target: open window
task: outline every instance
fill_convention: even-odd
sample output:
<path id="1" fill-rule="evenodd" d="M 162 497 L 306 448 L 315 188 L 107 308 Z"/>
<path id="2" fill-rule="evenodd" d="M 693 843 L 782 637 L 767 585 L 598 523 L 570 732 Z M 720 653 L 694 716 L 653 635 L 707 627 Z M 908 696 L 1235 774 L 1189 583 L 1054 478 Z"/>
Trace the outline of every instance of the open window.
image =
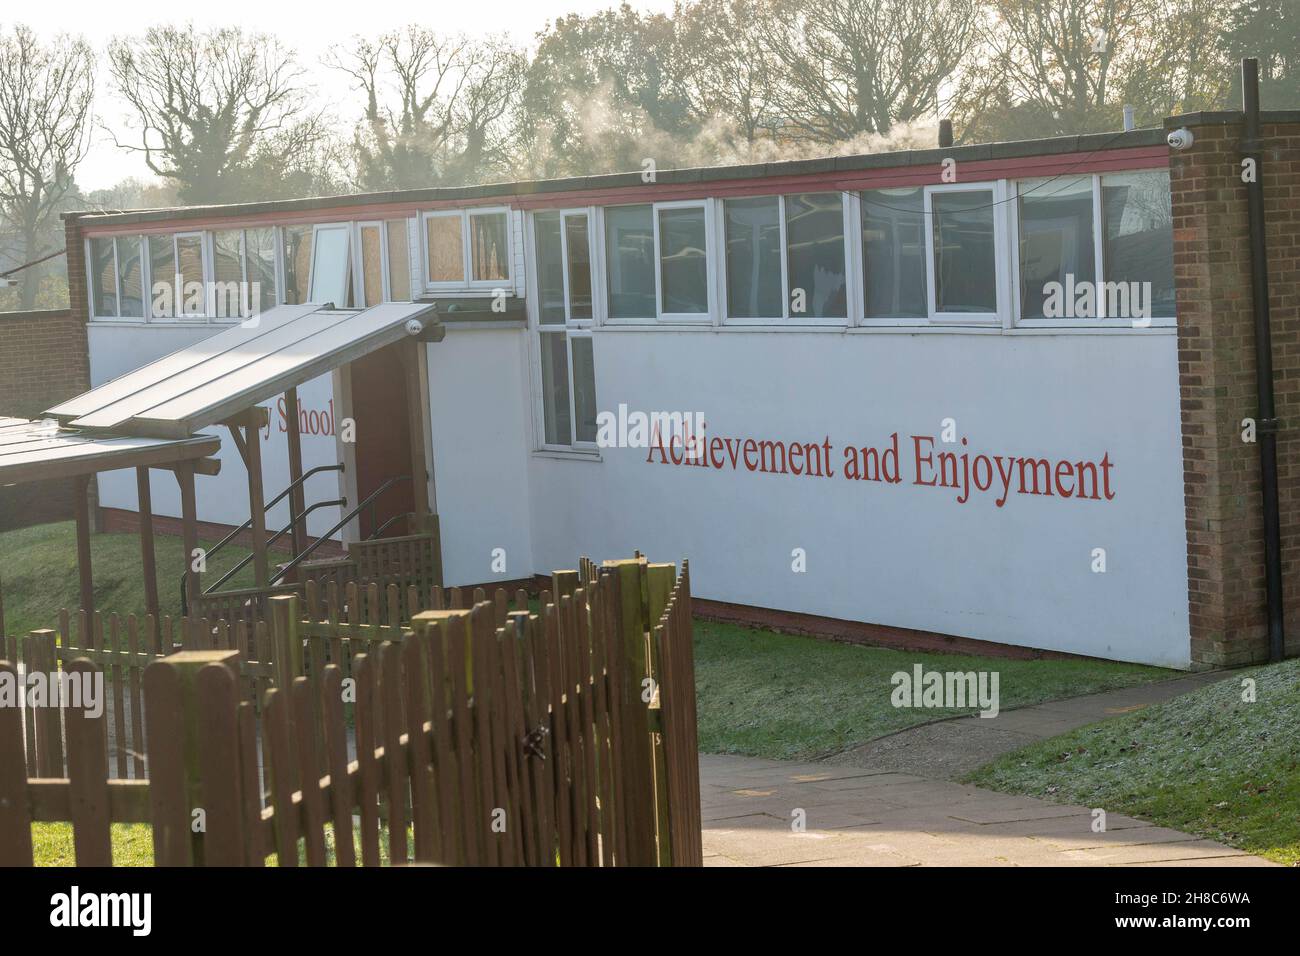
<path id="1" fill-rule="evenodd" d="M 312 244 L 308 302 L 318 304 L 332 303 L 336 308 L 349 308 L 352 304 L 351 289 L 350 240 L 350 228 L 346 223 L 315 226 Z"/>

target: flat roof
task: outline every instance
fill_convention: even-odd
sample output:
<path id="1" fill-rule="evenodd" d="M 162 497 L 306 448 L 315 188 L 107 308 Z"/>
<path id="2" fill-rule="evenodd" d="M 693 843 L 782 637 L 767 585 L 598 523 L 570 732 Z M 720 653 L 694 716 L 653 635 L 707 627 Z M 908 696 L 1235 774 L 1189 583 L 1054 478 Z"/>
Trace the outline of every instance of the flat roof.
<path id="1" fill-rule="evenodd" d="M 48 410 L 45 414 L 74 428 L 121 432 L 131 435 L 178 439 L 192 434 L 197 429 L 224 421 L 241 411 L 387 345 L 425 331 L 436 308 L 432 303 L 386 303 L 359 310 L 342 310 L 315 304 L 280 306 L 134 370 Z"/>
<path id="2" fill-rule="evenodd" d="M 214 436 L 196 435 L 173 439 L 101 434 L 61 426 L 55 421 L 0 417 L 0 484 L 55 480 L 122 468 L 162 466 L 205 457 L 219 451 L 220 439 Z"/>
<path id="3" fill-rule="evenodd" d="M 654 185 L 683 185 L 727 181 L 937 165 L 948 157 L 964 163 L 1167 145 L 1165 130 L 1159 127 L 1133 130 L 918 150 L 909 150 L 764 163 L 668 169 L 656 170 Z M 275 201 L 106 212 L 85 211 L 64 213 L 62 217 L 83 219 L 95 225 L 128 225 L 177 220 L 264 215 L 270 213 L 308 213 L 316 210 L 401 203 L 463 201 L 538 196 L 551 193 L 584 192 L 646 186 L 641 169 L 633 172 L 542 180 L 529 180 L 365 193 Z"/>

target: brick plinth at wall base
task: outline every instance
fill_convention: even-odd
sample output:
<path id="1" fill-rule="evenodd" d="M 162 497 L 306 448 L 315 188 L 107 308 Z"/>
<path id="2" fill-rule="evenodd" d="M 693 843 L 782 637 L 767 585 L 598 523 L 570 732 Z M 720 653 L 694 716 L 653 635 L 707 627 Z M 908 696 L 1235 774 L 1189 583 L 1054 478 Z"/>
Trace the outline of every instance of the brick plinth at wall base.
<path id="1" fill-rule="evenodd" d="M 696 618 L 724 623 L 763 628 L 787 634 L 816 637 L 846 643 L 912 651 L 970 655 L 1019 660 L 1089 660 L 1094 658 L 1062 652 L 1032 648 L 924 631 L 709 600 L 692 597 L 692 610 Z"/>
<path id="2" fill-rule="evenodd" d="M 107 532 L 126 532 L 139 533 L 139 512 L 129 510 L 104 507 L 100 509 L 100 530 Z M 199 521 L 197 525 L 199 539 L 207 541 L 216 542 L 234 530 L 233 526 L 222 523 Z M 179 537 L 183 534 L 181 519 L 176 517 L 155 515 L 153 521 L 155 534 Z M 328 540 L 315 551 L 308 560 L 343 556 L 345 552 L 341 542 Z M 286 535 L 268 549 L 273 552 L 287 554 L 291 552 L 290 536 Z M 235 537 L 232 543 L 248 548 L 251 544 L 251 532 L 246 531 Z M 312 544 L 316 539 L 307 536 L 306 543 Z"/>

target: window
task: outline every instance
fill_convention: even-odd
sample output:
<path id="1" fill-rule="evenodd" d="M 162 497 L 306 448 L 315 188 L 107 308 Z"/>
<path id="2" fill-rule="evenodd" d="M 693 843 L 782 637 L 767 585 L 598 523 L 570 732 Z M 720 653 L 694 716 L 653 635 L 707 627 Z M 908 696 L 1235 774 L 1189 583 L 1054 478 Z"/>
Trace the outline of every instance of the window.
<path id="1" fill-rule="evenodd" d="M 241 230 L 214 232 L 212 238 L 214 283 L 210 291 L 207 314 L 213 318 L 230 319 L 242 316 L 243 312 L 244 279 L 243 272 L 243 235 Z"/>
<path id="2" fill-rule="evenodd" d="M 1018 181 L 1017 192 L 1019 320 L 1030 323 L 1063 326 L 1150 324 L 1151 319 L 1171 319 L 1175 313 L 1172 229 L 1168 172 L 1161 169 L 1110 174 Z"/>
<path id="3" fill-rule="evenodd" d="M 784 196 L 789 315 L 815 318 L 847 318 L 843 201 L 839 192 Z"/>
<path id="4" fill-rule="evenodd" d="M 470 226 L 471 260 L 474 282 L 503 282 L 510 278 L 508 228 L 506 213 L 475 214 L 471 212 L 468 217 Z"/>
<path id="5" fill-rule="evenodd" d="M 697 317 L 709 312 L 707 243 L 705 209 L 702 205 L 658 207 L 658 219 L 660 303 L 659 314 L 664 317 L 680 316 Z"/>
<path id="6" fill-rule="evenodd" d="M 605 210 L 604 217 L 608 294 L 608 316 L 614 319 L 651 319 L 656 317 L 655 294 L 655 278 L 654 225 L 651 205 L 611 207 Z"/>
<path id="7" fill-rule="evenodd" d="M 932 316 L 996 315 L 998 306 L 997 287 L 994 191 L 986 188 L 934 189 L 926 194 L 929 205 L 933 255 L 931 298 Z"/>
<path id="8" fill-rule="evenodd" d="M 779 318 L 784 316 L 784 294 L 782 284 L 782 255 L 780 199 L 776 196 L 752 199 L 725 200 L 724 206 L 726 263 L 727 315 L 732 318 Z"/>
<path id="9" fill-rule="evenodd" d="M 141 252 L 142 242 L 139 236 L 119 237 L 115 240 L 118 274 L 118 302 L 120 317 L 144 318 L 144 268 Z"/>
<path id="10" fill-rule="evenodd" d="M 247 302 L 258 313 L 274 308 L 277 300 L 275 234 L 273 228 L 260 228 L 244 230 L 245 277 L 250 286 Z"/>
<path id="11" fill-rule="evenodd" d="M 110 238 L 91 238 L 90 246 L 92 298 L 94 314 L 99 317 L 118 317 L 116 281 L 117 272 L 115 254 L 115 240 Z"/>
<path id="12" fill-rule="evenodd" d="M 177 302 L 175 244 L 174 235 L 153 235 L 148 238 L 148 246 L 151 288 L 151 318 L 167 318 L 178 314 L 180 310 Z"/>
<path id="13" fill-rule="evenodd" d="M 282 229 L 284 280 L 284 304 L 302 304 L 308 302 L 308 282 L 310 274 L 311 253 L 313 229 L 311 226 L 287 226 Z"/>
<path id="14" fill-rule="evenodd" d="M 1083 282 L 1096 282 L 1092 177 L 1068 177 L 1056 179 L 1022 181 L 1018 186 L 1021 318 L 1046 318 L 1054 303 L 1049 291 L 1054 283 L 1061 288 Z"/>
<path id="15" fill-rule="evenodd" d="M 411 302 L 410 258 L 407 227 L 409 223 L 404 219 L 387 221 L 385 224 L 387 247 L 389 290 L 389 299 L 392 301 Z"/>
<path id="16" fill-rule="evenodd" d="M 865 318 L 925 318 L 928 313 L 926 286 L 926 256 L 924 192 L 922 187 L 867 191 L 861 195 Z"/>
<path id="17" fill-rule="evenodd" d="M 847 298 L 844 218 L 846 209 L 840 192 L 724 200 L 722 219 L 726 242 L 727 319 L 736 320 L 814 322 L 826 319 L 847 320 Z"/>
<path id="18" fill-rule="evenodd" d="M 492 209 L 427 212 L 423 214 L 425 254 L 426 286 L 432 289 L 467 288 L 496 288 L 511 280 L 509 214 L 507 210 Z"/>
<path id="19" fill-rule="evenodd" d="M 593 319 L 590 212 L 584 209 L 559 212 L 540 212 L 532 215 L 534 255 L 536 267 L 536 314 L 541 377 L 542 439 L 545 446 L 562 447 L 595 443 L 597 410 L 595 390 L 593 349 L 590 329 Z"/>
<path id="20" fill-rule="evenodd" d="M 361 261 L 358 277 L 360 289 L 356 298 L 367 308 L 384 302 L 384 283 L 383 234 L 381 225 L 377 223 L 366 223 L 359 226 L 360 241 L 359 246 Z"/>
<path id="21" fill-rule="evenodd" d="M 311 262 L 310 289 L 307 301 L 318 304 L 332 303 L 335 308 L 350 308 L 349 227 L 345 225 L 316 226 L 314 234 Z"/>
<path id="22" fill-rule="evenodd" d="M 440 213 L 428 215 L 425 221 L 428 277 L 429 284 L 450 283 L 463 283 L 465 279 L 465 268 L 464 245 L 462 234 L 462 218 L 460 213 Z"/>
<path id="23" fill-rule="evenodd" d="M 712 266 L 709 256 L 710 206 L 697 201 L 610 207 L 604 210 L 604 236 L 606 256 L 607 316 L 616 320 L 708 321 L 710 313 Z"/>
<path id="24" fill-rule="evenodd" d="M 1168 170 L 1152 170 L 1100 176 L 1102 215 L 1105 226 L 1103 257 L 1106 282 L 1149 283 L 1149 294 L 1143 293 L 1152 317 L 1169 318 L 1175 316 L 1175 294 L 1171 203 Z"/>

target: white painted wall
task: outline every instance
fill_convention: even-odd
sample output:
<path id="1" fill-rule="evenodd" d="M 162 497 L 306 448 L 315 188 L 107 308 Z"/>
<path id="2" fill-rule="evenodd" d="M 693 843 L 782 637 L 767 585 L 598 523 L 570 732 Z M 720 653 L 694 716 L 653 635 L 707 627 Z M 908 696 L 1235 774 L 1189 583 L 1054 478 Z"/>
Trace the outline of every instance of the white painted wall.
<path id="1" fill-rule="evenodd" d="M 703 412 L 713 435 L 832 442 L 838 477 L 845 444 L 882 444 L 899 431 L 904 483 L 893 485 L 674 466 L 646 462 L 647 449 L 603 449 L 601 462 L 530 456 L 534 561 L 537 570 L 573 566 L 577 556 L 626 556 L 638 548 L 655 560 L 691 559 L 694 593 L 700 597 L 1104 657 L 1182 667 L 1190 662 L 1176 347 L 1172 334 L 1020 335 L 596 330 L 595 355 L 599 408 Z M 1013 494 L 1002 509 L 985 493 L 959 505 L 949 490 L 913 485 L 910 434 L 939 436 L 941 419 L 952 417 L 972 453 L 1111 460 L 1115 499 L 1098 501 Z M 791 572 L 793 548 L 806 549 L 807 573 Z M 1107 573 L 1092 572 L 1094 547 L 1106 549 Z M 457 507 L 451 493 L 440 500 L 444 516 Z"/>
<path id="2" fill-rule="evenodd" d="M 599 407 L 704 413 L 712 435 L 832 442 L 837 478 L 821 479 L 646 463 L 647 449 L 603 449 L 599 461 L 537 454 L 529 359 L 536 335 L 523 330 L 455 327 L 427 352 L 436 492 L 447 584 L 477 583 L 574 566 L 580 554 L 600 559 L 641 550 L 657 561 L 690 558 L 698 597 L 1181 668 L 1189 663 L 1183 496 L 1175 337 L 1168 334 L 1011 334 L 596 330 L 594 337 Z M 1002 509 L 985 493 L 959 505 L 950 490 L 912 485 L 910 435 L 936 435 L 949 416 L 973 453 L 1112 460 L 1114 501 L 1012 495 Z M 216 331 L 209 327 L 90 326 L 91 376 L 95 384 Z M 223 433 L 223 474 L 199 479 L 200 518 L 237 525 L 248 516 L 243 466 Z M 882 444 L 899 431 L 904 484 L 850 482 L 841 476 L 844 445 Z M 263 438 L 269 490 L 287 484 L 286 446 L 273 410 L 271 433 Z M 101 501 L 109 507 L 135 508 L 134 476 L 128 471 L 100 475 Z M 180 513 L 175 481 L 154 473 L 154 507 L 161 515 Z M 304 435 L 305 465 L 337 460 L 332 438 Z M 331 388 L 326 376 L 300 390 L 309 408 L 327 407 Z M 308 498 L 336 496 L 332 474 L 314 480 Z M 793 548 L 807 551 L 807 573 L 791 572 Z M 496 575 L 491 564 L 493 548 L 505 548 L 507 571 Z M 1092 572 L 1094 548 L 1106 549 L 1107 573 Z M 311 530 L 324 531 L 338 516 L 317 513 Z"/>
<path id="3" fill-rule="evenodd" d="M 91 382 L 93 387 L 223 330 L 218 325 L 110 324 L 101 322 L 88 325 Z M 250 517 L 246 470 L 226 428 L 217 425 L 203 430 L 222 438 L 220 475 L 196 477 L 197 508 L 199 520 L 238 526 Z M 264 483 L 267 500 L 289 485 L 287 437 L 279 398 L 270 402 L 270 428 L 261 431 Z M 101 506 L 135 510 L 138 506 L 134 469 L 100 473 L 98 479 Z M 153 470 L 150 477 L 154 514 L 180 517 L 179 485 L 168 472 Z M 329 375 L 309 381 L 299 389 L 299 404 L 309 411 L 309 421 L 319 422 L 322 410 L 328 415 L 333 394 Z M 304 470 L 338 461 L 332 434 L 302 434 Z M 308 503 L 340 497 L 336 473 L 326 472 L 307 479 L 304 496 Z M 313 535 L 323 534 L 342 517 L 338 507 L 320 508 L 308 517 L 308 532 Z M 267 528 L 277 530 L 289 522 L 287 500 L 268 512 Z"/>
<path id="4" fill-rule="evenodd" d="M 531 409 L 524 332 L 518 328 L 486 329 L 451 327 L 443 341 L 428 347 L 430 410 L 437 511 L 440 519 L 445 583 L 449 585 L 474 584 L 529 577 L 536 569 L 532 536 L 529 479 L 531 437 L 527 419 Z M 505 549 L 505 571 L 493 572 L 492 551 Z"/>

